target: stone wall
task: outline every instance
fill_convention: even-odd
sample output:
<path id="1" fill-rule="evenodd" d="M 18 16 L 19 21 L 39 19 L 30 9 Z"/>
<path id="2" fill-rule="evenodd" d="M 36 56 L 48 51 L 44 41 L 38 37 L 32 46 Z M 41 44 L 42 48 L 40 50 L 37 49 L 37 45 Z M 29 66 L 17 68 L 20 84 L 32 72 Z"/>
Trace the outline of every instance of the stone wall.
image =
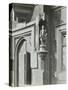
<path id="1" fill-rule="evenodd" d="M 55 84 L 56 83 L 56 78 L 55 77 L 56 74 L 55 73 L 57 72 L 57 67 L 58 67 L 58 69 L 60 69 L 60 67 L 59 64 L 57 62 L 58 59 L 57 60 L 56 53 L 57 53 L 57 38 L 56 38 L 56 35 L 57 34 L 56 31 L 57 29 L 56 29 L 56 26 L 60 26 L 61 25 L 63 26 L 63 24 L 66 24 L 66 7 L 61 7 L 62 8 L 54 9 L 54 10 L 49 10 L 49 12 L 48 12 L 48 37 L 49 39 L 48 39 L 48 43 L 49 45 L 48 45 L 48 51 L 49 51 L 49 62 L 50 62 L 49 67 L 50 67 L 50 82 L 52 84 L 52 83 Z M 61 45 L 61 43 L 59 43 L 59 47 Z M 61 54 L 60 57 L 58 57 L 59 58 L 61 57 Z M 60 49 L 60 48 L 59 49 Z M 60 61 L 59 61 L 60 62 Z M 58 64 L 58 65 L 57 65 Z"/>

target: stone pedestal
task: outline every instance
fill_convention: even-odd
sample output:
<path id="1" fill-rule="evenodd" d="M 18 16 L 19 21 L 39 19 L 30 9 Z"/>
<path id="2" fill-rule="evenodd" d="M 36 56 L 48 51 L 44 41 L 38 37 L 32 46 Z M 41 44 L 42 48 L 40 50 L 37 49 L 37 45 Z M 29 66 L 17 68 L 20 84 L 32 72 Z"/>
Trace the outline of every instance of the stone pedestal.
<path id="1" fill-rule="evenodd" d="M 43 85 L 43 69 L 42 71 L 39 67 L 39 69 L 33 69 L 32 72 L 32 85 Z"/>
<path id="2" fill-rule="evenodd" d="M 46 49 L 46 46 L 44 45 L 40 45 L 40 50 L 36 53 L 38 53 L 38 67 L 36 69 L 32 69 L 32 85 L 41 85 L 49 83 L 48 81 L 48 77 L 49 73 L 48 74 L 47 69 L 48 64 L 46 63 L 47 59 L 46 56 L 47 58 L 47 53 L 48 53 Z M 46 68 L 44 67 L 46 66 Z M 46 65 L 46 64 L 47 64 L 47 65 Z"/>
<path id="3" fill-rule="evenodd" d="M 44 45 L 40 45 L 40 49 L 38 53 L 38 58 L 39 64 L 39 68 L 42 73 L 42 78 L 41 76 L 40 80 L 42 83 L 43 84 L 49 84 L 49 63 L 47 57 L 48 51 L 46 50 L 46 46 Z"/>

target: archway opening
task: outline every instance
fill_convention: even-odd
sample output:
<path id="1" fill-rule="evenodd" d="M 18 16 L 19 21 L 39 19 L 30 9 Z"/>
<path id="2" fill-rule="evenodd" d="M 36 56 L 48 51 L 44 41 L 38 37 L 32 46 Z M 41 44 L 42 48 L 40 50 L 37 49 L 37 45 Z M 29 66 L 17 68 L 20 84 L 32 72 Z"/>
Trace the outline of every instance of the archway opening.
<path id="1" fill-rule="evenodd" d="M 27 48 L 29 45 L 29 43 L 26 43 L 29 41 L 23 40 L 19 43 L 17 51 L 17 67 L 18 77 L 17 75 L 18 82 L 18 86 L 21 86 L 31 84 L 31 70 L 30 63 L 31 59 L 30 61 L 31 57 L 31 53 Z M 30 48 L 30 47 L 29 46 L 29 48 Z"/>

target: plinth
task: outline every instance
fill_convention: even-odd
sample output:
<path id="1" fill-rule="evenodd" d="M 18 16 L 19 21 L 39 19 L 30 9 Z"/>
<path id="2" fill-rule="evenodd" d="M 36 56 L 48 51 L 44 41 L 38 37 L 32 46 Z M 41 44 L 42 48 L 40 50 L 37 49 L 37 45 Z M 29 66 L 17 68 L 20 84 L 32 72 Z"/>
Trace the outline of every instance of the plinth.
<path id="1" fill-rule="evenodd" d="M 49 84 L 49 63 L 47 58 L 48 52 L 46 48 L 46 45 L 40 45 L 40 48 L 38 52 L 38 58 L 39 64 L 39 68 L 42 73 L 42 79 L 41 77 L 42 84 Z"/>

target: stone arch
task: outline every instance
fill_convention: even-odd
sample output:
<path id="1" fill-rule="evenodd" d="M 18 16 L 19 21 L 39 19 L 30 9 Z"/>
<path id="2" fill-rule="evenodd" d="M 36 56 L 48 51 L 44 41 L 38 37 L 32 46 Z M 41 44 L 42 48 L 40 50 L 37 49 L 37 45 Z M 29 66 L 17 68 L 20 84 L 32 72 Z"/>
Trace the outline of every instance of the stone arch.
<path id="1" fill-rule="evenodd" d="M 24 67 L 24 62 L 27 63 L 27 61 L 24 61 L 25 59 L 24 59 L 26 56 L 24 56 L 24 54 L 26 55 L 26 53 L 24 47 L 26 48 L 25 44 L 26 45 L 27 40 L 25 38 L 22 37 L 18 40 L 18 42 L 17 41 L 16 48 L 15 48 L 15 86 L 19 86 L 20 84 L 21 83 L 21 87 L 23 84 L 25 84 L 25 83 L 28 84 L 28 82 L 26 82 L 26 78 L 24 78 L 22 79 L 23 81 L 21 82 L 21 78 L 20 78 L 22 76 L 24 77 L 23 75 L 25 74 L 26 77 L 27 77 L 26 75 L 25 72 L 24 72 L 24 74 L 22 75 L 20 72 L 21 69 L 23 65 L 23 69 L 24 71 L 27 71 L 24 69 L 25 67 Z M 22 50 L 22 53 L 23 53 L 22 56 L 18 54 L 21 52 L 20 50 Z M 19 64 L 23 63 L 22 65 Z M 22 57 L 20 58 L 20 56 Z M 23 58 L 22 60 L 21 58 Z M 23 73 L 23 70 L 22 73 Z M 25 82 L 24 79 L 25 79 Z M 21 49 L 21 48 L 23 48 Z M 26 67 L 27 68 L 27 66 Z M 23 46 L 24 46 L 24 47 Z M 23 50 L 22 49 L 23 49 Z M 27 58 L 26 59 L 27 59 Z"/>

